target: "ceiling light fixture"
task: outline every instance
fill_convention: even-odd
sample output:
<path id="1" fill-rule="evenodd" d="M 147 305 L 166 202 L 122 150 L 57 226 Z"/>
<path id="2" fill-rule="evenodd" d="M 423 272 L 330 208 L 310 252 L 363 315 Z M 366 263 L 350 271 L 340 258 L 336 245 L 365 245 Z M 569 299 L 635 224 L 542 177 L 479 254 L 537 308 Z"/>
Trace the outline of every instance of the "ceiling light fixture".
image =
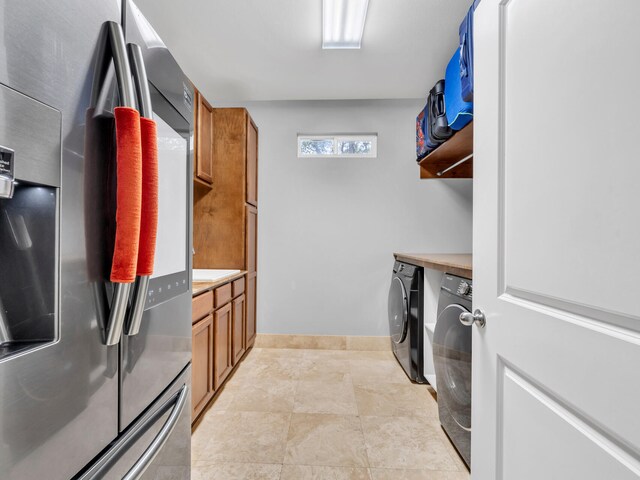
<path id="1" fill-rule="evenodd" d="M 323 36 L 322 49 L 357 49 L 361 48 L 361 44 L 367 12 L 369 0 L 323 0 Z"/>

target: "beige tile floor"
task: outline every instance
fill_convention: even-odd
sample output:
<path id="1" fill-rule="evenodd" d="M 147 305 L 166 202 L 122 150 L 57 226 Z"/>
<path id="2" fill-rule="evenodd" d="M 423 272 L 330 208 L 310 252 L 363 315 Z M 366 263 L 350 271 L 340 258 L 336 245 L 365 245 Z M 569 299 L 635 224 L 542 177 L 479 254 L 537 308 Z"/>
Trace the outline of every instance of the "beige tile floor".
<path id="1" fill-rule="evenodd" d="M 429 392 L 429 387 L 411 384 L 390 352 L 271 349 L 254 348 L 247 356 L 206 414 L 192 437 L 192 480 L 469 480 L 468 472 L 439 425 L 436 403 Z"/>

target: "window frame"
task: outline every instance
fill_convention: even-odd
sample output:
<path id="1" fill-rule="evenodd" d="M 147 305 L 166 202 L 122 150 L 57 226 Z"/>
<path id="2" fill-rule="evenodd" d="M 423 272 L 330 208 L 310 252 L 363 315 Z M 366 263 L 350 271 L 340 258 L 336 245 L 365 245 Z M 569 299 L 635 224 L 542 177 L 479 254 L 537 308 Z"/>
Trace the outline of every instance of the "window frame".
<path id="1" fill-rule="evenodd" d="M 347 134 L 306 134 L 298 133 L 297 138 L 297 158 L 377 158 L 377 145 L 378 133 Z M 349 141 L 371 141 L 371 152 L 367 153 L 359 153 L 355 154 L 345 153 L 321 154 L 303 154 L 301 151 L 301 143 L 306 140 L 333 140 L 333 151 L 338 153 L 338 146 L 340 142 Z"/>

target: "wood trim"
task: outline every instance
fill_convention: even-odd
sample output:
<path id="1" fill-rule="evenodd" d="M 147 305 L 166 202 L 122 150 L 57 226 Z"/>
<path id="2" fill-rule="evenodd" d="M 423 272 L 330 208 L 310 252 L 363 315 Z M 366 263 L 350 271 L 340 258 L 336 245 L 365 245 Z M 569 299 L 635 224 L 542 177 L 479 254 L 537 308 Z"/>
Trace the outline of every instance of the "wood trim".
<path id="1" fill-rule="evenodd" d="M 195 176 L 195 173 L 194 175 L 194 185 L 197 189 L 198 188 L 206 189 L 207 191 L 212 189 L 213 187 L 212 183 L 208 183 Z"/>

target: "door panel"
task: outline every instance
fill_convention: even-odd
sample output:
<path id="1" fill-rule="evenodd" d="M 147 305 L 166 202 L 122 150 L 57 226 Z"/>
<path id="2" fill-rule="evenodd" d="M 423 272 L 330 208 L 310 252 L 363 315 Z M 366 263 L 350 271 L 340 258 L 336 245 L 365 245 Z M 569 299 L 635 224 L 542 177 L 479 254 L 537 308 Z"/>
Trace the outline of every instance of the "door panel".
<path id="1" fill-rule="evenodd" d="M 531 2 L 512 0 L 503 8 L 505 31 L 501 46 L 504 52 L 502 137 L 504 185 L 503 224 L 505 242 L 500 261 L 504 269 L 504 289 L 516 296 L 608 322 L 616 315 L 616 322 L 638 330 L 637 288 L 634 282 L 615 282 L 614 278 L 633 278 L 640 260 L 640 230 L 623 205 L 630 200 L 625 193 L 636 188 L 640 172 L 640 162 L 630 162 L 623 154 L 637 150 L 637 136 L 640 132 L 636 111 L 640 105 L 633 70 L 640 62 L 631 60 L 639 43 L 630 42 L 630 34 L 637 26 L 640 10 L 637 2 L 597 2 L 575 13 L 573 1 L 559 7 L 552 1 Z M 586 99 L 602 97 L 603 106 L 611 106 L 603 89 L 615 79 L 615 91 L 622 103 L 615 108 L 606 108 L 606 117 L 596 121 L 586 121 L 593 113 L 594 104 Z M 557 135 L 542 134 L 539 121 L 550 121 L 546 108 L 571 116 L 574 120 Z M 578 22 L 595 33 L 575 32 L 575 39 L 569 34 Z M 603 246 L 629 255 L 602 255 Z M 569 43 L 570 48 L 560 54 L 557 46 Z M 537 54 L 534 63 L 527 53 L 533 51 Z M 602 18 L 615 28 L 603 26 Z M 561 78 L 548 72 L 562 72 Z M 539 94 L 532 94 L 533 86 Z"/>
<path id="2" fill-rule="evenodd" d="M 513 370 L 501 363 L 502 399 L 505 407 L 502 413 L 501 423 L 503 428 L 502 478 L 509 479 L 531 478 L 558 479 L 608 478 L 621 480 L 638 478 L 637 462 L 626 452 L 593 427 L 589 422 L 577 416 L 572 408 L 563 405 Z M 536 445 L 535 453 L 530 450 L 531 445 Z M 529 415 L 521 415 L 524 410 Z M 554 441 L 549 441 L 551 435 Z"/>
<path id="3" fill-rule="evenodd" d="M 192 419 L 195 419 L 206 405 L 213 394 L 213 350 L 214 339 L 213 316 L 210 314 L 192 327 Z"/>
<path id="4" fill-rule="evenodd" d="M 231 302 L 214 312 L 214 389 L 217 390 L 222 384 L 230 372 L 232 365 L 231 359 L 232 321 Z"/>
<path id="5" fill-rule="evenodd" d="M 250 206 L 245 206 L 246 232 L 246 270 L 251 273 L 256 272 L 257 268 L 257 209 Z"/>
<path id="6" fill-rule="evenodd" d="M 99 218 L 104 214 L 96 198 L 84 191 L 88 160 L 84 157 L 86 112 L 89 107 L 94 62 L 104 21 L 120 21 L 120 2 L 113 1 L 62 0 L 58 2 L 27 2 L 8 0 L 0 3 L 3 41 L 0 50 L 0 83 L 60 112 L 62 129 L 56 128 L 63 147 L 55 153 L 61 161 L 59 199 L 59 238 L 54 239 L 60 267 L 57 283 L 55 334 L 58 341 L 0 361 L 0 462 L 3 480 L 42 478 L 64 480 L 71 478 L 117 436 L 118 374 L 118 347 L 107 347 L 102 343 L 101 326 L 95 308 L 88 258 L 102 256 L 104 252 L 87 251 L 91 234 L 85 228 L 86 212 Z M 26 112 L 15 112 L 2 107 L 3 124 L 20 125 Z M 2 134 L 0 145 L 11 148 L 10 140 Z M 8 275 L 0 264 L 0 276 Z M 38 121 L 47 122 L 49 117 L 40 117 Z M 16 151 L 16 163 L 21 152 Z"/>
<path id="7" fill-rule="evenodd" d="M 232 345 L 232 355 L 233 365 L 235 365 L 242 357 L 245 351 L 245 327 L 246 323 L 245 318 L 245 295 L 242 295 L 233 300 L 232 309 L 233 332 Z"/>
<path id="8" fill-rule="evenodd" d="M 245 348 L 248 348 L 252 346 L 255 340 L 257 331 L 256 309 L 257 297 L 257 273 L 252 273 L 247 274 L 246 297 L 246 309 Z"/>
<path id="9" fill-rule="evenodd" d="M 246 197 L 246 202 L 257 207 L 258 195 L 258 132 L 257 128 L 249 116 L 247 115 L 248 120 L 247 131 L 247 151 L 246 186 L 247 190 Z"/>
<path id="10" fill-rule="evenodd" d="M 634 274 L 640 267 L 640 222 L 629 220 L 637 217 L 634 181 L 640 174 L 634 139 L 640 134 L 635 113 L 640 107 L 633 80 L 640 75 L 640 38 L 632 33 L 640 13 L 640 4 L 633 0 L 606 2 L 495 0 L 482 0 L 475 12 L 474 231 L 474 307 L 484 309 L 487 319 L 485 328 L 473 327 L 472 473 L 475 479 L 637 478 L 640 474 L 640 418 L 637 413 L 640 384 L 637 369 L 640 359 L 640 330 Z M 601 98 L 610 122 L 593 114 Z M 567 116 L 559 132 L 551 133 L 552 123 Z"/>
<path id="11" fill-rule="evenodd" d="M 196 146 L 195 155 L 196 176 L 205 182 L 212 183 L 213 179 L 213 110 L 211 106 L 198 91 L 197 96 Z"/>

